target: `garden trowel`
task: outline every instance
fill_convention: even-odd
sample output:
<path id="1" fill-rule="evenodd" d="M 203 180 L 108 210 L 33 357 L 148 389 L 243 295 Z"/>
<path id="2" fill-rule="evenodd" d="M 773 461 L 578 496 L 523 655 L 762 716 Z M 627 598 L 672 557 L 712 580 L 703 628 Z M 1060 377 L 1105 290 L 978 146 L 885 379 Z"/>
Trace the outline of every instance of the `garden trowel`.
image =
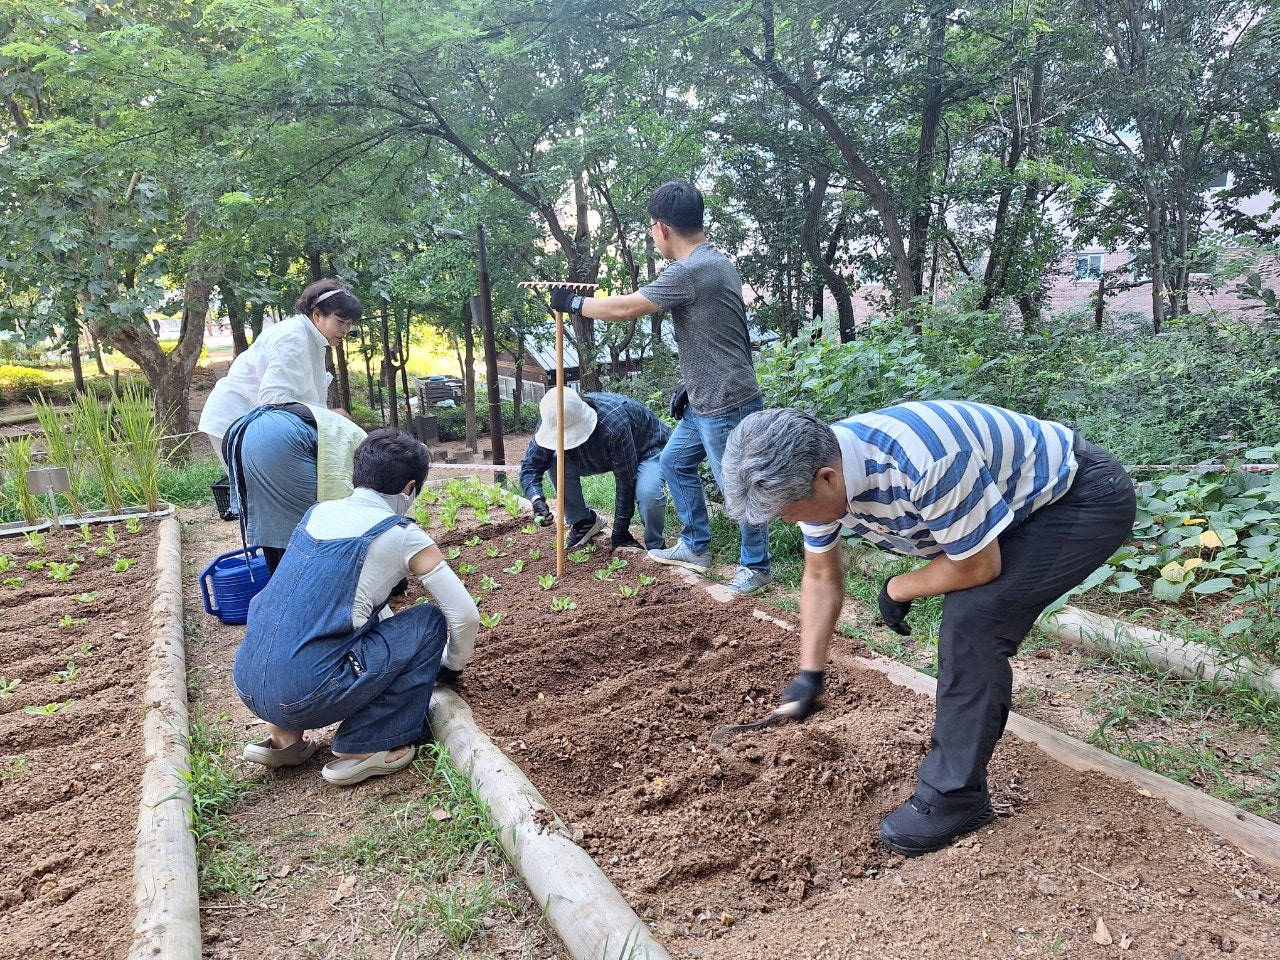
<path id="1" fill-rule="evenodd" d="M 783 720 L 794 718 L 800 707 L 800 701 L 790 701 L 784 703 L 762 718 L 747 722 L 723 726 L 717 729 L 710 735 L 709 742 L 714 744 L 731 735 L 743 732 L 761 729 Z"/>

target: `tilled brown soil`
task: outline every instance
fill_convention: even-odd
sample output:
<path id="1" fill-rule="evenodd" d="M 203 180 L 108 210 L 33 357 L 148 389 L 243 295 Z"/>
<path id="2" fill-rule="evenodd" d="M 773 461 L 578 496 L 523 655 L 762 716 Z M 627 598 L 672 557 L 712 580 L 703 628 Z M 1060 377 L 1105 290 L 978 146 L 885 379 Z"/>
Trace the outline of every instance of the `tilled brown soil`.
<path id="1" fill-rule="evenodd" d="M 154 589 L 157 521 L 148 520 L 138 535 L 129 535 L 122 524 L 114 525 L 120 540 L 101 558 L 94 551 L 105 544 L 103 526 L 92 526 L 93 542 L 84 544 L 77 530 L 48 534 L 43 555 L 19 536 L 0 539 L 0 554 L 14 558 L 0 579 L 20 577 L 22 584 L 0 586 L 0 679 L 23 681 L 0 700 L 0 922 L 0 958 L 76 958 L 106 960 L 125 957 L 132 939 L 134 846 L 142 770 L 143 702 L 152 636 L 150 612 Z M 66 582 L 55 582 L 45 570 L 29 570 L 26 563 L 39 560 L 80 564 Z M 121 556 L 137 562 L 125 572 L 110 569 Z M 49 715 L 28 710 L 62 704 Z M 97 598 L 73 599 L 94 592 Z"/>
<path id="2" fill-rule="evenodd" d="M 771 960 L 784 957 L 952 958 L 1038 956 L 1197 958 L 1221 954 L 1280 958 L 1280 882 L 1251 858 L 1127 783 L 1071 771 L 1010 736 L 1001 743 L 990 772 L 998 821 L 944 852 L 906 861 L 875 841 L 877 822 L 910 794 L 932 723 L 931 702 L 855 664 L 848 640 L 832 659 L 826 709 L 807 722 L 740 735 L 717 750 L 707 742 L 713 728 L 767 714 L 796 667 L 796 635 L 753 615 L 750 599 L 721 603 L 636 553 L 605 582 L 594 578 L 609 558 L 601 551 L 567 569 L 562 582 L 543 590 L 536 578 L 554 571 L 554 546 L 546 532 L 524 533 L 517 522 L 483 527 L 484 543 L 464 547 L 474 529 L 442 536 L 475 571 L 465 578 L 483 611 L 502 618 L 482 635 L 461 689 L 479 723 L 523 769 L 565 820 L 581 830 L 584 845 L 674 956 Z M 628 600 L 618 588 L 636 586 L 641 573 L 659 578 Z M 575 609 L 553 611 L 554 597 L 570 597 Z M 499 586 L 484 592 L 486 574 Z"/>

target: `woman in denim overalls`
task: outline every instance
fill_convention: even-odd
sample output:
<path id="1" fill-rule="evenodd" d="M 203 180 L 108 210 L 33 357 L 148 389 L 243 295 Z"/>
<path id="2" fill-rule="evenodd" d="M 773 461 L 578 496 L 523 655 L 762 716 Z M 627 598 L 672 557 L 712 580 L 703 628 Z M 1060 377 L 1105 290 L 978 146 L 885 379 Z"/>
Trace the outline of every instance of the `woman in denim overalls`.
<path id="1" fill-rule="evenodd" d="M 372 432 L 356 451 L 352 497 L 315 505 L 300 523 L 278 568 L 250 605 L 246 636 L 236 655 L 234 684 L 245 705 L 267 724 L 270 737 L 245 747 L 245 759 L 272 767 L 300 765 L 316 752 L 316 743 L 303 737 L 306 730 L 340 723 L 331 747 L 339 759 L 324 766 L 323 777 L 332 784 L 349 785 L 408 766 L 424 728 L 431 692 L 438 677 L 454 682 L 473 649 L 479 617 L 474 603 L 427 533 L 406 517 L 430 467 L 427 448 L 408 434 L 389 429 Z M 418 577 L 439 605 L 421 604 L 390 617 L 384 609 L 394 585 L 409 574 Z"/>

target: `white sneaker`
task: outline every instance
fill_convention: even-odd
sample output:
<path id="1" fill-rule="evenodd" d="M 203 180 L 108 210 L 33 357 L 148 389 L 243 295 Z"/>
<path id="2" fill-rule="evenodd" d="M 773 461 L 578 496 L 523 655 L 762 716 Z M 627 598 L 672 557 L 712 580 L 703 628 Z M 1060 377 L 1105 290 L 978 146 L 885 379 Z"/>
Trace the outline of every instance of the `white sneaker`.
<path id="1" fill-rule="evenodd" d="M 686 546 L 683 540 L 679 540 L 672 548 L 649 550 L 647 555 L 654 561 L 662 564 L 682 567 L 703 574 L 707 573 L 711 567 L 711 553 L 696 554 Z"/>

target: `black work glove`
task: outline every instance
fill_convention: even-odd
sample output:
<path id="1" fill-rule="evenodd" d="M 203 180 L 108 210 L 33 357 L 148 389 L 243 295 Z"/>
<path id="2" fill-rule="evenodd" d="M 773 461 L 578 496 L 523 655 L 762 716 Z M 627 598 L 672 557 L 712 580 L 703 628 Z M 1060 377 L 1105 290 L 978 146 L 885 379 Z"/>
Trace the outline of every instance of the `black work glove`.
<path id="1" fill-rule="evenodd" d="M 780 703 L 784 706 L 791 702 L 798 705 L 793 714 L 794 720 L 804 720 L 817 709 L 817 702 L 823 691 L 824 672 L 820 670 L 801 670 L 797 676 L 782 693 Z"/>
<path id="2" fill-rule="evenodd" d="M 627 528 L 614 529 L 611 535 L 610 551 L 621 548 L 626 549 L 634 549 L 639 550 L 643 549 L 640 543 L 635 539 Z"/>
<path id="3" fill-rule="evenodd" d="M 442 664 L 439 668 L 436 682 L 446 684 L 452 687 L 457 687 L 462 675 L 462 670 L 454 670 Z"/>
<path id="4" fill-rule="evenodd" d="M 532 505 L 535 525 L 544 526 L 550 525 L 554 522 L 552 514 L 544 497 L 538 497 L 532 500 Z"/>
<path id="5" fill-rule="evenodd" d="M 564 313 L 570 312 L 570 305 L 573 298 L 579 295 L 572 288 L 552 288 L 550 292 L 550 304 L 553 311 Z"/>
<path id="6" fill-rule="evenodd" d="M 890 578 L 883 584 L 877 600 L 880 616 L 886 625 L 900 635 L 908 637 L 911 633 L 911 629 L 906 623 L 906 618 L 911 607 L 912 601 L 896 601 L 890 597 L 887 589 Z"/>
<path id="7" fill-rule="evenodd" d="M 671 418 L 678 421 L 683 418 L 686 409 L 688 405 L 688 396 L 687 389 L 682 382 L 673 394 L 669 406 L 669 411 Z"/>

